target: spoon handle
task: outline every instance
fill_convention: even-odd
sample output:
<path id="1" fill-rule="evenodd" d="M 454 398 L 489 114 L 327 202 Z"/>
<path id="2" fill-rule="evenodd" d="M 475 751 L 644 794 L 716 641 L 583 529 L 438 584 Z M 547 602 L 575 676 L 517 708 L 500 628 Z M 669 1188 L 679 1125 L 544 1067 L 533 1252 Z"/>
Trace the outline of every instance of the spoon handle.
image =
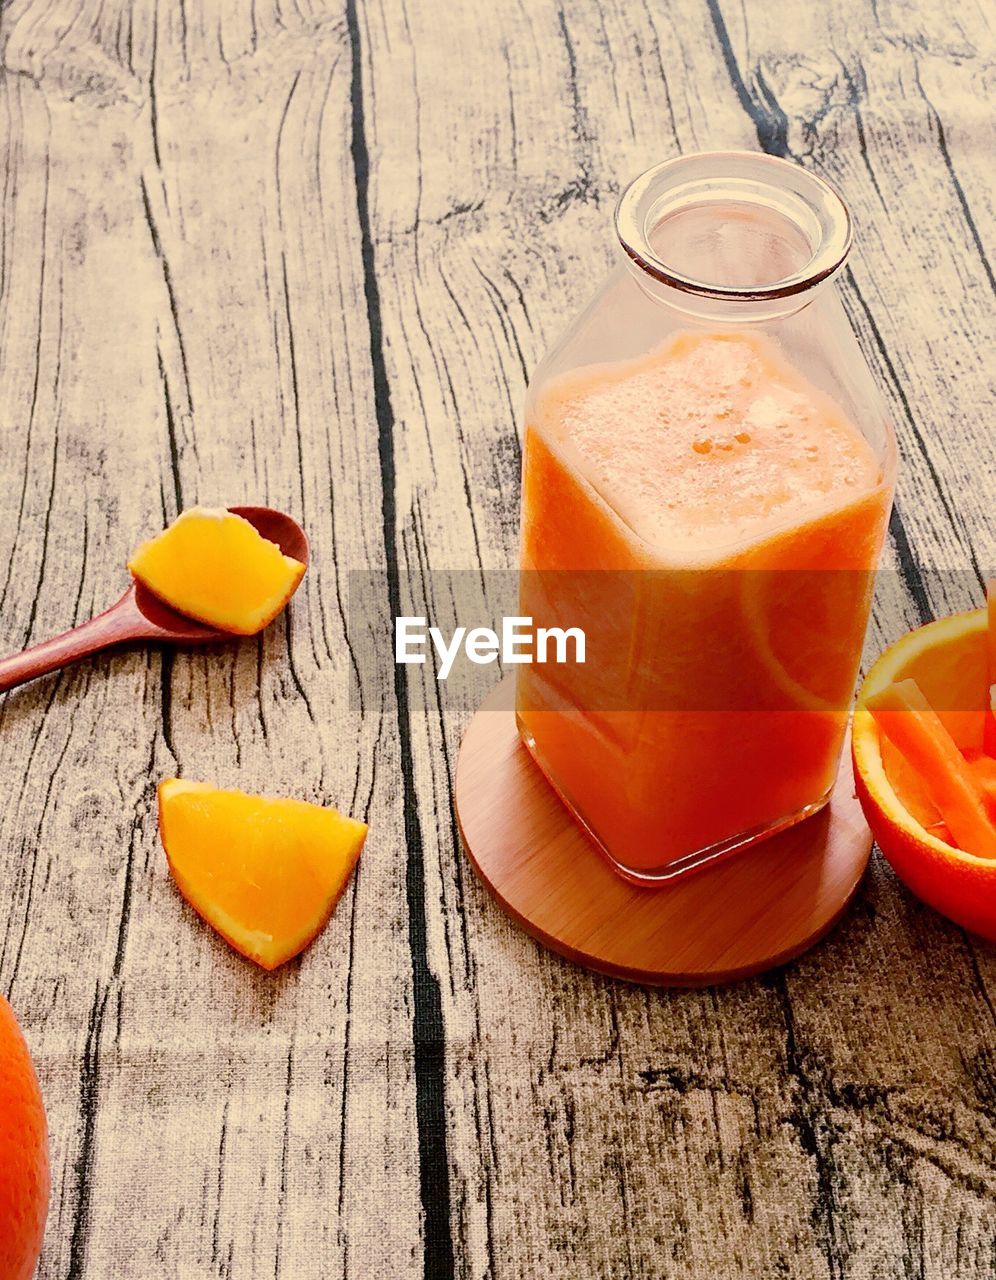
<path id="1" fill-rule="evenodd" d="M 0 660 L 0 693 L 16 687 L 37 677 L 47 674 L 112 646 L 137 638 L 135 622 L 120 606 L 124 603 L 120 600 L 116 605 L 99 615 L 64 633 Z"/>

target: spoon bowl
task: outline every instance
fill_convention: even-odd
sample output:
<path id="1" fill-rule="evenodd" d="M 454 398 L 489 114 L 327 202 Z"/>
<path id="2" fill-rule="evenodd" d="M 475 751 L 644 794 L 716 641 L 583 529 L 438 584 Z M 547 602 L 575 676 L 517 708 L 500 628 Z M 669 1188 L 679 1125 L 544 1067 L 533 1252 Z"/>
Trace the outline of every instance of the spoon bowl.
<path id="1" fill-rule="evenodd" d="M 40 643 L 0 661 L 0 693 L 108 648 L 139 641 L 178 645 L 185 647 L 232 640 L 231 633 L 204 625 L 172 609 L 142 584 L 133 580 L 122 597 L 105 612 L 54 638 Z M 302 527 L 291 517 L 275 509 L 254 506 L 228 508 L 231 512 L 244 518 L 265 538 L 278 546 L 283 554 L 308 566 L 310 555 L 308 539 Z"/>

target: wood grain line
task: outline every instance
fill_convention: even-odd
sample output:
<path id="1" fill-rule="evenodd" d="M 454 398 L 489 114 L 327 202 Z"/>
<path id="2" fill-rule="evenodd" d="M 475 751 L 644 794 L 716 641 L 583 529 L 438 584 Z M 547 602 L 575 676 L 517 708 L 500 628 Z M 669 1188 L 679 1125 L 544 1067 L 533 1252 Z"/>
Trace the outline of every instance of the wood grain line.
<path id="1" fill-rule="evenodd" d="M 412 957 L 414 1012 L 413 1035 L 419 1151 L 420 1190 L 423 1215 L 425 1280 L 446 1280 L 454 1275 L 453 1243 L 450 1226 L 450 1197 L 446 1110 L 445 1035 L 439 982 L 428 961 L 423 837 L 415 788 L 406 667 L 396 663 L 393 668 L 400 743 L 401 783 L 406 843 L 406 892 L 408 911 L 408 934 Z M 346 0 L 345 13 L 352 51 L 351 138 L 364 285 L 382 485 L 384 555 L 386 559 L 389 612 L 393 617 L 403 614 L 397 551 L 396 463 L 394 453 L 395 422 L 383 345 L 383 327 L 368 195 L 370 165 L 365 129 L 363 49 L 356 0 Z"/>

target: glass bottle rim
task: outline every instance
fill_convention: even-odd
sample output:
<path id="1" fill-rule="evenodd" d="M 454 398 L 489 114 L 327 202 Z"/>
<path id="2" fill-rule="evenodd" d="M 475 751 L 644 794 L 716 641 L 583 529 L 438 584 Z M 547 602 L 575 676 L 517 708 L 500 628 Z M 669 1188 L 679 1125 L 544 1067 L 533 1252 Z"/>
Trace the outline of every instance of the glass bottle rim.
<path id="1" fill-rule="evenodd" d="M 751 302 L 784 299 L 811 290 L 833 276 L 845 262 L 852 240 L 852 220 L 847 206 L 837 191 L 824 179 L 794 163 L 760 152 L 730 150 L 695 153 L 670 159 L 645 171 L 624 189 L 615 208 L 615 226 L 621 245 L 632 262 L 659 282 L 687 294 L 719 300 Z M 725 202 L 758 203 L 788 219 L 807 238 L 812 254 L 796 272 L 770 282 L 741 286 L 699 280 L 668 263 L 653 248 L 650 235 L 665 216 L 696 205 Z"/>

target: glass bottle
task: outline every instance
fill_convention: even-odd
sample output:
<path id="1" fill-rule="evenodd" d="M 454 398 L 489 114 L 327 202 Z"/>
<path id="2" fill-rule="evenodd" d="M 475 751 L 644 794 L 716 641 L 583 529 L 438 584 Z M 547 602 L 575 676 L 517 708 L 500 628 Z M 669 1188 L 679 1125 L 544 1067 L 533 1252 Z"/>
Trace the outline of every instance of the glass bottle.
<path id="1" fill-rule="evenodd" d="M 621 258 L 590 304 L 538 367 L 526 395 L 520 612 L 554 633 L 576 627 L 585 637 L 584 663 L 547 645 L 547 660 L 518 667 L 516 706 L 520 735 L 562 799 L 619 873 L 644 884 L 663 882 L 746 847 L 820 810 L 834 785 L 894 484 L 895 444 L 890 422 L 832 283 L 851 247 L 851 221 L 842 199 L 820 177 L 763 154 L 728 152 L 687 156 L 657 165 L 626 188 L 615 211 Z"/>

